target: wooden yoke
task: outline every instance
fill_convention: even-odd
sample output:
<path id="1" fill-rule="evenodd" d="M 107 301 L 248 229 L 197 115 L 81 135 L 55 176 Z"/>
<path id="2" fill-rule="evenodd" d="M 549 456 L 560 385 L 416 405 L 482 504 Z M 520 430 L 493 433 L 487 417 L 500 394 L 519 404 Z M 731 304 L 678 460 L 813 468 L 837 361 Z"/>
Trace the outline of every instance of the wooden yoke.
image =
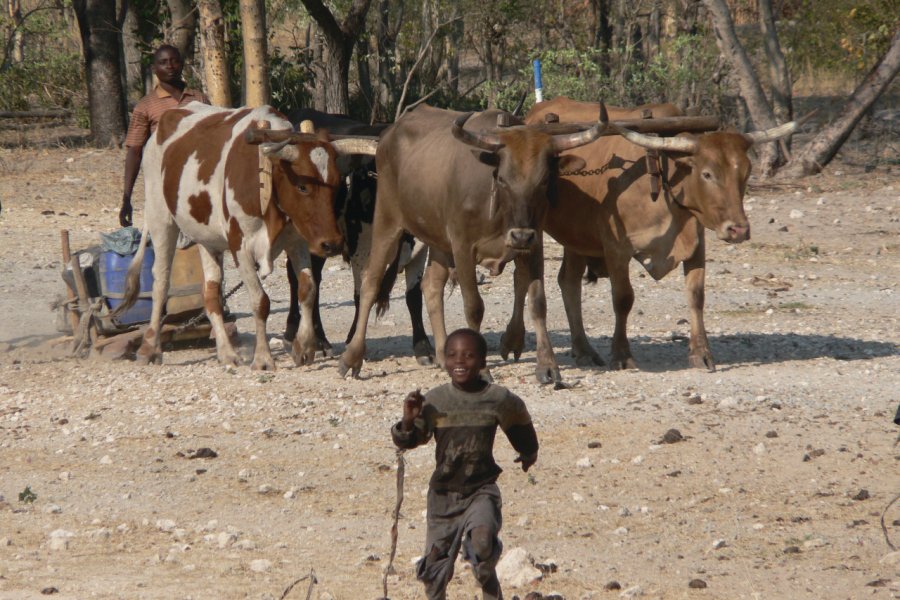
<path id="1" fill-rule="evenodd" d="M 265 153 L 262 145 L 258 145 L 259 168 L 260 207 L 263 217 L 266 213 L 271 200 L 272 190 L 272 162 Z M 261 120 L 256 123 L 257 129 L 268 130 L 271 128 L 269 121 Z"/>

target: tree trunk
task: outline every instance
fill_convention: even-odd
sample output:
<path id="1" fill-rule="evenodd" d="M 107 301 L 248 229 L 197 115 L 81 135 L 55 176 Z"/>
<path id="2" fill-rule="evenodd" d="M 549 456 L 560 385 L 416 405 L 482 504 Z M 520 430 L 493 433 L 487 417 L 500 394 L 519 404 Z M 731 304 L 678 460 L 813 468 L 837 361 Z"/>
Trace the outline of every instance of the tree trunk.
<path id="1" fill-rule="evenodd" d="M 387 115 L 392 114 L 398 100 L 398 77 L 393 68 L 397 65 L 396 48 L 396 40 L 403 18 L 401 3 L 401 14 L 395 27 L 390 25 L 390 8 L 391 4 L 389 0 L 380 0 L 378 7 L 378 17 L 376 34 L 378 79 L 380 83 L 378 87 L 378 98 L 370 119 L 371 122 L 388 119 Z M 405 74 L 400 74 L 405 78 Z"/>
<path id="2" fill-rule="evenodd" d="M 193 9 L 192 0 L 166 0 L 171 16 L 170 43 L 178 49 L 186 63 L 192 63 L 194 52 L 194 39 L 197 23 L 197 16 Z"/>
<path id="3" fill-rule="evenodd" d="M 128 99 L 131 103 L 136 103 L 145 93 L 138 27 L 138 19 L 133 3 L 123 0 L 127 5 L 125 14 L 122 20 L 122 52 L 124 68 L 124 81 L 123 88 Z"/>
<path id="4" fill-rule="evenodd" d="M 349 67 L 355 41 L 365 25 L 365 18 L 372 0 L 353 0 L 343 22 L 339 24 L 330 10 L 319 0 L 301 0 L 304 6 L 315 21 L 324 37 L 325 79 L 319 82 L 319 86 L 324 88 L 325 102 L 325 111 L 344 114 L 349 114 Z"/>
<path id="5" fill-rule="evenodd" d="M 21 10 L 21 5 L 20 0 L 9 0 L 7 7 L 8 16 L 12 25 L 13 31 L 10 38 L 7 51 L 7 60 L 9 64 L 21 64 L 24 60 L 24 45 L 25 39 L 23 27 L 24 25 L 24 19 Z"/>
<path id="6" fill-rule="evenodd" d="M 460 10 L 457 4 L 451 16 L 457 19 L 450 24 L 448 34 L 444 41 L 445 48 L 444 57 L 445 55 L 447 84 L 453 94 L 458 94 L 460 89 L 459 83 L 460 73 L 460 57 L 459 53 L 463 43 L 465 31 L 465 24 L 464 19 L 460 18 Z"/>
<path id="7" fill-rule="evenodd" d="M 265 0 L 240 0 L 240 10 L 243 40 L 245 73 L 245 105 L 253 107 L 261 106 L 270 103 L 270 92 L 267 57 L 265 4 Z"/>
<path id="8" fill-rule="evenodd" d="M 119 44 L 116 22 L 115 3 L 104 0 L 74 0 L 73 5 L 78 21 L 82 44 L 87 84 L 92 137 L 94 144 L 101 147 L 120 143 L 125 131 L 124 97 L 119 70 Z"/>
<path id="9" fill-rule="evenodd" d="M 793 120 L 792 89 L 790 77 L 786 61 L 779 42 L 773 13 L 771 0 L 759 0 L 758 4 L 761 28 L 763 35 L 764 45 L 769 64 L 771 83 L 773 111 L 778 121 L 787 122 Z"/>
<path id="10" fill-rule="evenodd" d="M 610 0 L 593 0 L 591 5 L 594 16 L 595 26 L 595 31 L 592 37 L 595 47 L 601 50 L 599 61 L 601 72 L 604 76 L 608 77 L 610 73 L 610 65 L 609 52 L 612 47 L 612 30 L 610 26 Z"/>
<path id="11" fill-rule="evenodd" d="M 795 155 L 790 164 L 778 174 L 790 177 L 796 177 L 815 174 L 821 171 L 834 157 L 862 117 L 890 85 L 900 70 L 900 29 L 895 33 L 890 47 L 886 54 L 857 87 L 836 119 L 803 148 L 801 152 Z"/>
<path id="12" fill-rule="evenodd" d="M 228 63 L 225 48 L 225 23 L 219 0 L 198 0 L 198 7 L 200 15 L 201 46 L 204 66 L 206 92 L 212 104 L 217 106 L 232 107 L 232 101 Z"/>
<path id="13" fill-rule="evenodd" d="M 776 125 L 775 117 L 770 107 L 748 56 L 737 36 L 729 10 L 724 0 L 702 0 L 708 10 L 716 36 L 716 42 L 721 52 L 732 67 L 737 81 L 741 96 L 747 104 L 752 119 L 757 129 L 769 129 Z M 763 177 L 771 177 L 779 161 L 779 152 L 776 142 L 762 144 L 759 153 L 760 172 Z"/>

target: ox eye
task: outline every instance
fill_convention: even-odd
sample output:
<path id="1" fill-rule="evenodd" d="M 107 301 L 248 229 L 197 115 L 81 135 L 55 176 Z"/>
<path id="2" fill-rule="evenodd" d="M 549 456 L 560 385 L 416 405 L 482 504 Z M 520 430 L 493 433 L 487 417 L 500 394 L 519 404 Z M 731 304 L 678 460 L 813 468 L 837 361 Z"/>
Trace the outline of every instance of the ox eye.
<path id="1" fill-rule="evenodd" d="M 310 188 L 306 184 L 300 183 L 297 187 L 301 194 L 305 194 L 306 195 L 310 193 Z"/>
<path id="2" fill-rule="evenodd" d="M 703 172 L 702 170 L 702 175 L 703 179 L 707 181 L 711 181 L 713 180 L 713 176 L 711 172 L 706 170 L 704 170 Z"/>

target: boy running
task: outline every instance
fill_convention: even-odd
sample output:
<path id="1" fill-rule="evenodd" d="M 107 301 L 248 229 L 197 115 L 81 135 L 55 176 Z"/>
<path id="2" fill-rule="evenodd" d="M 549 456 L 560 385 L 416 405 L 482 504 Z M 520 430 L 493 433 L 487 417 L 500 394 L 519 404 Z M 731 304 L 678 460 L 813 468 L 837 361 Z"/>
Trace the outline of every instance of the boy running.
<path id="1" fill-rule="evenodd" d="M 436 468 L 430 480 L 427 501 L 427 527 L 425 551 L 417 566 L 417 578 L 424 582 L 428 600 L 446 600 L 446 586 L 453 575 L 455 558 L 462 547 L 465 559 L 472 563 L 474 575 L 481 586 L 484 600 L 502 600 L 502 595 L 495 568 L 503 548 L 497 536 L 502 524 L 500 491 L 495 482 L 502 471 L 495 462 L 492 453 L 497 427 L 501 428 L 519 455 L 515 460 L 526 472 L 537 460 L 538 440 L 524 401 L 504 387 L 485 382 L 479 374 L 486 366 L 486 342 L 479 333 L 471 329 L 459 329 L 448 335 L 445 346 L 445 363 L 451 382 L 430 390 L 424 397 L 418 390 L 409 394 L 404 401 L 402 420 L 393 426 L 391 431 L 394 443 L 400 448 L 409 449 L 427 443 L 433 436 L 436 441 Z"/>

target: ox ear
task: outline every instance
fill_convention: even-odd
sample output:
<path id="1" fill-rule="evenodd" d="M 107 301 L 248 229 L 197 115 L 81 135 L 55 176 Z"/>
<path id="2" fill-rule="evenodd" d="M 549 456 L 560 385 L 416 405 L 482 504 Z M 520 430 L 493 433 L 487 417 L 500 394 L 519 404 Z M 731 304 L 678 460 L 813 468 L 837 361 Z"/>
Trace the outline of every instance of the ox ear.
<path id="1" fill-rule="evenodd" d="M 493 167 L 499 166 L 500 162 L 500 157 L 494 152 L 490 152 L 478 149 L 471 149 L 473 156 L 483 164 Z"/>
<path id="2" fill-rule="evenodd" d="M 586 161 L 580 157 L 572 155 L 564 155 L 558 157 L 558 171 L 561 172 L 580 171 L 586 167 Z"/>

